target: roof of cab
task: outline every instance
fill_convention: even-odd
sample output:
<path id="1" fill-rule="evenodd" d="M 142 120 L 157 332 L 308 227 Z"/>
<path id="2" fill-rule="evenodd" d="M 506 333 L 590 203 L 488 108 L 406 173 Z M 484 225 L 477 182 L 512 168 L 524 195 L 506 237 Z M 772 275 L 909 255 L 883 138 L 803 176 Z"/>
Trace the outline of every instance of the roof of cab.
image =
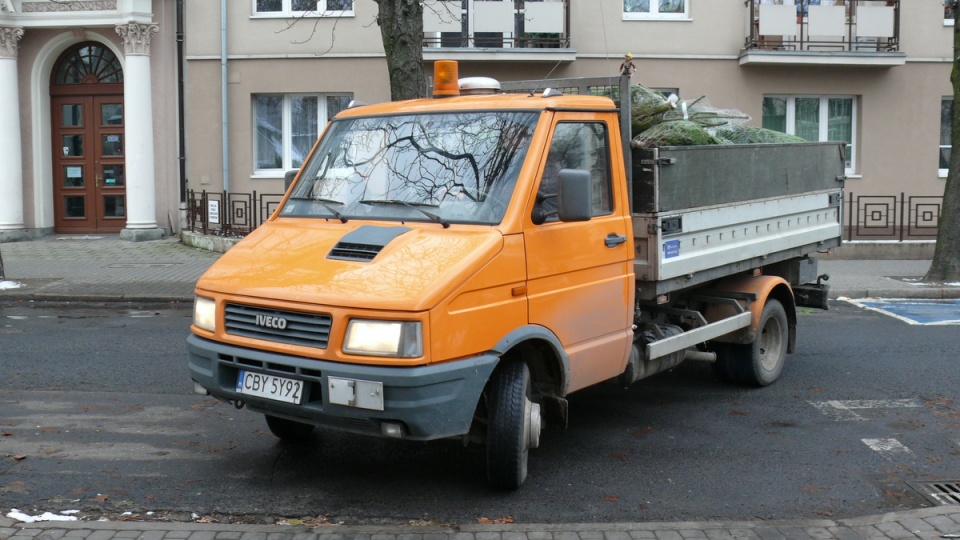
<path id="1" fill-rule="evenodd" d="M 596 96 L 572 95 L 562 95 L 550 97 L 544 97 L 540 94 L 531 95 L 527 93 L 519 94 L 498 93 L 438 98 L 430 98 L 366 105 L 341 111 L 336 118 L 383 115 L 402 113 L 414 114 L 423 113 L 433 113 L 445 111 L 515 109 L 541 110 L 548 109 L 579 109 L 603 111 L 615 110 L 615 106 L 611 98 Z"/>

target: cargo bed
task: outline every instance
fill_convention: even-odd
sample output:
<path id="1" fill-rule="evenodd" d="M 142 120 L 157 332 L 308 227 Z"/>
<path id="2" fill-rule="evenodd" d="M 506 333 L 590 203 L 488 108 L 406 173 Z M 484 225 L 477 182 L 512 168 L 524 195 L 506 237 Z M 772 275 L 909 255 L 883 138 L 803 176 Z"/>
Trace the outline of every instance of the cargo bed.
<path id="1" fill-rule="evenodd" d="M 639 300 L 652 300 L 659 296 L 743 271 L 803 256 L 840 245 L 842 234 L 842 191 L 844 176 L 843 146 L 837 143 L 792 143 L 708 146 L 667 147 L 633 150 L 633 226 L 635 238 L 635 267 Z"/>

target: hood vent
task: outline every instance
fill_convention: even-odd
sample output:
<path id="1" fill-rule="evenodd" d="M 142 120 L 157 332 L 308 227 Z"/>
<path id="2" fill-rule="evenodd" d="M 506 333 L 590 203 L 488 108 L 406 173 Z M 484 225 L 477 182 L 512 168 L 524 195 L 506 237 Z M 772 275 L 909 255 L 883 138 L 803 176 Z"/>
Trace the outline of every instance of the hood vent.
<path id="1" fill-rule="evenodd" d="M 362 261 L 369 261 L 374 259 L 384 246 L 379 246 L 363 244 L 354 244 L 341 241 L 332 249 L 328 256 L 331 259 L 336 259 Z"/>
<path id="2" fill-rule="evenodd" d="M 393 240 L 411 229 L 407 227 L 384 227 L 364 225 L 343 236 L 340 241 L 332 248 L 327 257 L 329 259 L 367 262 L 372 261 L 383 248 Z"/>

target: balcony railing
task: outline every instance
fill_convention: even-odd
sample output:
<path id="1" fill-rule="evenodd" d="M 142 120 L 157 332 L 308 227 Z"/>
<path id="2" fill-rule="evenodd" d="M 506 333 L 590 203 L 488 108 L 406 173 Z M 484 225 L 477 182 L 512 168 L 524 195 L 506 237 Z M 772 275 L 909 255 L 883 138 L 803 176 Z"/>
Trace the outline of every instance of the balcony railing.
<path id="1" fill-rule="evenodd" d="M 783 0 L 748 0 L 747 4 L 751 21 L 750 34 L 746 39 L 745 50 L 750 51 L 815 52 L 895 53 L 900 51 L 900 0 Z"/>
<path id="2" fill-rule="evenodd" d="M 882 240 L 891 241 L 932 240 L 936 238 L 943 196 L 891 195 L 856 195 L 847 191 L 844 206 L 844 241 L 861 240 Z M 187 228 L 195 233 L 228 237 L 241 237 L 247 235 L 269 218 L 284 194 L 206 192 L 189 190 L 188 195 L 188 213 Z"/>
<path id="3" fill-rule="evenodd" d="M 570 0 L 428 0 L 424 4 L 424 48 L 497 49 L 557 49 L 570 47 L 569 24 Z"/>

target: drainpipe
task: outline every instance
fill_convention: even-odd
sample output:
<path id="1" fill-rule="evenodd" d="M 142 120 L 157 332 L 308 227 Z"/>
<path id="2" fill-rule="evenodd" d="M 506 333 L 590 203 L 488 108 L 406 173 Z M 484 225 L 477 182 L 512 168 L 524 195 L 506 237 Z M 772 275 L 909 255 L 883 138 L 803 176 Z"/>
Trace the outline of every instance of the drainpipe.
<path id="1" fill-rule="evenodd" d="M 228 94 L 227 55 L 227 0 L 221 0 L 221 86 L 222 122 L 223 192 L 229 192 L 229 145 Z M 224 205 L 227 201 L 223 201 Z"/>
<path id="2" fill-rule="evenodd" d="M 187 188 L 185 146 L 185 135 L 184 72 L 184 45 L 183 22 L 184 0 L 177 0 L 176 7 L 176 30 L 177 52 L 178 94 L 178 121 L 179 143 L 178 157 L 179 165 L 179 189 L 180 195 L 179 214 L 179 224 L 181 232 L 187 225 Z"/>

